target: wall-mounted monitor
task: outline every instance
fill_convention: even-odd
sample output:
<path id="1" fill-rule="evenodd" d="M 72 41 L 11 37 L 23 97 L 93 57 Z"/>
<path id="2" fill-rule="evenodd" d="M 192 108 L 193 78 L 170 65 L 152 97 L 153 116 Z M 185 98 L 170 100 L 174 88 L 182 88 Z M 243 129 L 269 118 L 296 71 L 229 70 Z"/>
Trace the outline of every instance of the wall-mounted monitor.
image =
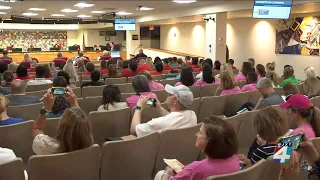
<path id="1" fill-rule="evenodd" d="M 254 4 L 252 17 L 254 18 L 265 19 L 289 19 L 292 5 L 292 0 L 255 0 Z"/>
<path id="2" fill-rule="evenodd" d="M 116 31 L 119 30 L 124 30 L 133 31 L 137 28 L 135 28 L 136 24 L 136 20 L 134 19 L 115 19 L 114 22 L 115 29 Z"/>

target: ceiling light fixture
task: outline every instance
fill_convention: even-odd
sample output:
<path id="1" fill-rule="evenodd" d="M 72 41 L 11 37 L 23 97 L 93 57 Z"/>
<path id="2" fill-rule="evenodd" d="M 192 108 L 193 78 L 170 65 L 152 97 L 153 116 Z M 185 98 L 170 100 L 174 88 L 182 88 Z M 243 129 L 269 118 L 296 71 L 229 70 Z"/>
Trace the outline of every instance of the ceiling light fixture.
<path id="1" fill-rule="evenodd" d="M 143 11 L 147 11 L 155 9 L 156 8 L 144 7 L 140 7 L 139 10 Z"/>
<path id="2" fill-rule="evenodd" d="M 0 9 L 11 9 L 11 7 L 7 6 L 0 6 Z"/>
<path id="3" fill-rule="evenodd" d="M 79 15 L 76 17 L 83 18 L 88 18 L 92 16 L 87 15 Z"/>
<path id="4" fill-rule="evenodd" d="M 37 16 L 39 14 L 35 13 L 24 13 L 21 15 L 28 16 Z"/>
<path id="5" fill-rule="evenodd" d="M 119 15 L 131 15 L 133 13 L 121 12 L 119 12 L 115 14 Z"/>
<path id="6" fill-rule="evenodd" d="M 45 11 L 47 9 L 41 8 L 29 8 L 29 10 L 34 11 Z"/>
<path id="7" fill-rule="evenodd" d="M 102 14 L 106 12 L 104 11 L 91 11 L 90 13 L 98 14 Z"/>
<path id="8" fill-rule="evenodd" d="M 94 5 L 94 4 L 80 3 L 76 3 L 78 4 L 73 5 L 77 7 L 84 8 L 93 7 Z"/>
<path id="9" fill-rule="evenodd" d="M 6 12 L 0 12 L 0 14 L 6 14 Z"/>
<path id="10" fill-rule="evenodd" d="M 183 4 L 187 4 L 196 2 L 196 0 L 173 0 L 174 3 Z"/>
<path id="11" fill-rule="evenodd" d="M 63 12 L 70 13 L 74 12 L 78 12 L 78 10 L 68 9 L 64 9 L 60 11 Z"/>
<path id="12" fill-rule="evenodd" d="M 53 14 L 50 16 L 61 17 L 66 16 L 63 14 Z"/>

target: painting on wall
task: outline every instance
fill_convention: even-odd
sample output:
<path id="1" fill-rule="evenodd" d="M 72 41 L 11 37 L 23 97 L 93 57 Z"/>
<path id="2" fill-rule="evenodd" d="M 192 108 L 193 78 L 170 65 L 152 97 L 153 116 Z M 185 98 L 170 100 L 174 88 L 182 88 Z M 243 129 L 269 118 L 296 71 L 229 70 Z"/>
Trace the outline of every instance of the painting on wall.
<path id="1" fill-rule="evenodd" d="M 275 54 L 287 54 L 310 55 L 319 55 L 320 41 L 320 16 L 317 17 L 311 16 L 307 17 L 302 17 L 294 18 L 287 20 L 280 20 L 277 22 L 276 33 L 276 41 Z"/>

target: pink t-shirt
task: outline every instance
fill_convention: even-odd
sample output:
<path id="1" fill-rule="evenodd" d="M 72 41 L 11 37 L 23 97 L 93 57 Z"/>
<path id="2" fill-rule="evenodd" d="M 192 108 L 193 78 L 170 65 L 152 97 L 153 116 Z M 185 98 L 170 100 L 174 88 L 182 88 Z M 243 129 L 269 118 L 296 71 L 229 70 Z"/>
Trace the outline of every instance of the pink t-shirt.
<path id="1" fill-rule="evenodd" d="M 311 138 L 311 139 L 316 137 L 315 133 L 311 125 L 310 124 L 307 124 L 300 126 L 292 131 L 291 134 L 291 135 L 295 135 L 299 134 L 302 130 L 304 131 L 307 138 Z"/>
<path id="2" fill-rule="evenodd" d="M 150 80 L 149 82 L 149 86 L 151 90 L 151 91 L 162 90 L 164 89 L 164 86 L 160 83 Z"/>
<path id="3" fill-rule="evenodd" d="M 263 78 L 259 73 L 258 75 L 258 79 L 259 81 L 262 77 Z"/>
<path id="4" fill-rule="evenodd" d="M 246 77 L 242 74 L 239 74 L 235 76 L 235 81 L 246 81 Z"/>
<path id="5" fill-rule="evenodd" d="M 176 86 L 183 85 L 181 82 L 178 82 L 174 85 Z"/>
<path id="6" fill-rule="evenodd" d="M 131 108 L 135 107 L 136 106 L 140 96 L 138 95 L 134 95 L 129 97 L 126 99 L 126 101 L 127 105 Z M 149 96 L 150 94 L 150 98 L 157 98 L 156 94 L 155 94 L 151 92 L 144 92 L 140 94 L 142 95 Z"/>
<path id="7" fill-rule="evenodd" d="M 219 95 L 221 96 L 231 94 L 241 93 L 241 89 L 237 86 L 235 88 L 226 90 L 223 90 L 221 94 Z"/>
<path id="8" fill-rule="evenodd" d="M 194 85 L 198 86 L 207 85 L 214 85 L 215 83 L 216 82 L 208 83 L 207 83 L 201 79 L 199 79 L 199 81 L 198 79 Z"/>
<path id="9" fill-rule="evenodd" d="M 241 90 L 242 92 L 255 91 L 257 90 L 256 84 L 254 83 L 252 84 L 247 84 L 241 88 Z"/>
<path id="10" fill-rule="evenodd" d="M 208 177 L 210 176 L 217 175 L 227 174 L 240 171 L 239 161 L 236 155 L 233 155 L 233 156 L 227 159 L 213 159 L 207 158 L 201 161 L 195 161 L 192 163 L 188 165 L 180 172 L 177 175 L 173 176 L 172 180 L 204 180 Z"/>

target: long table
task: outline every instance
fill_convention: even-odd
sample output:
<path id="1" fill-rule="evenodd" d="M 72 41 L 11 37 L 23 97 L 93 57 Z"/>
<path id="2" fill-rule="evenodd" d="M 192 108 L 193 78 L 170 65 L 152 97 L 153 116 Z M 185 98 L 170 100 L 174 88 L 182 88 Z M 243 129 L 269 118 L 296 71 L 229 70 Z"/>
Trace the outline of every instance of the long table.
<path id="1" fill-rule="evenodd" d="M 14 52 L 7 54 L 12 58 L 14 62 L 21 62 L 24 58 L 24 54 L 27 53 L 32 57 L 35 58 L 37 58 L 39 62 L 46 62 L 51 61 L 57 57 L 57 51 L 42 51 L 40 52 Z M 102 55 L 102 51 L 84 51 L 84 56 L 90 57 L 88 58 L 91 60 L 97 60 L 98 57 Z M 73 58 L 77 56 L 77 52 L 61 51 L 60 52 L 62 53 L 63 57 Z M 127 51 L 120 51 L 120 57 L 123 59 L 127 59 Z"/>

